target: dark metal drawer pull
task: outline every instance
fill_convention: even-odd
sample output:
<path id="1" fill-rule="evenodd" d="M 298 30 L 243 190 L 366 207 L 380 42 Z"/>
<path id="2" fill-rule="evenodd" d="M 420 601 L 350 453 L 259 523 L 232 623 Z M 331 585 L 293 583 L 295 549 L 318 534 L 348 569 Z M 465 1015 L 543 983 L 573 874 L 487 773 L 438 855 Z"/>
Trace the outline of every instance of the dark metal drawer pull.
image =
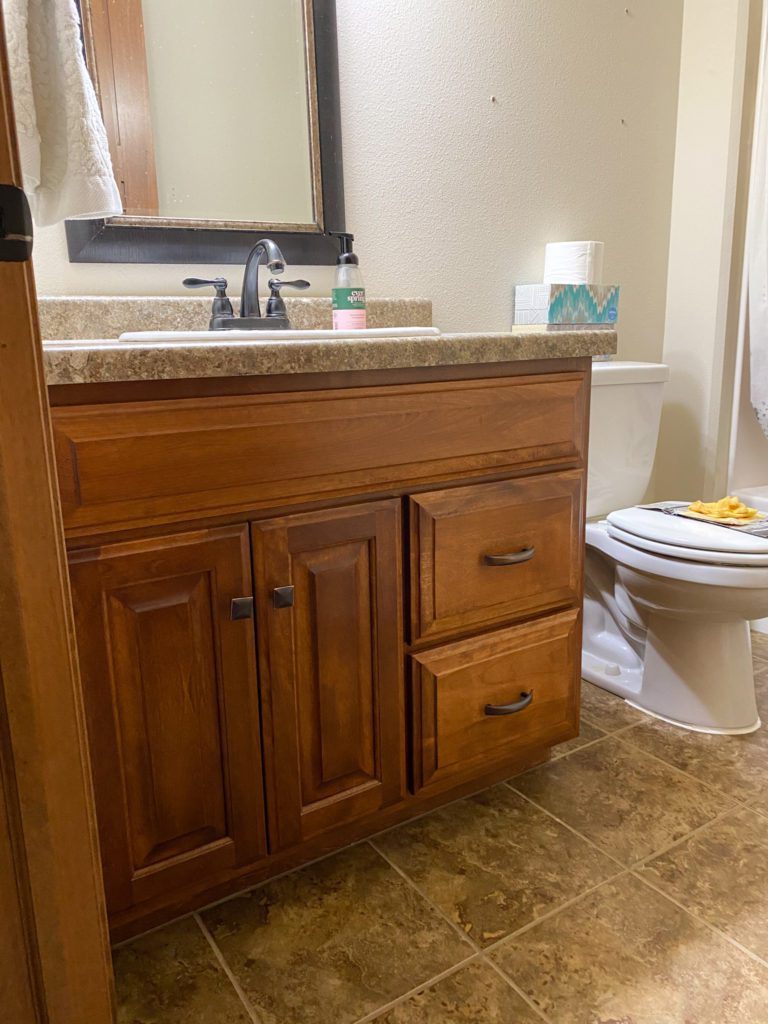
<path id="1" fill-rule="evenodd" d="M 484 710 L 486 715 L 491 716 L 501 716 L 513 714 L 523 710 L 531 704 L 533 700 L 533 691 L 522 692 L 518 701 L 507 705 L 500 705 L 486 704 Z"/>
<path id="2" fill-rule="evenodd" d="M 489 554 L 483 555 L 483 563 L 489 566 L 502 566 L 518 564 L 529 560 L 535 555 L 535 546 L 524 548 L 517 552 L 495 555 Z"/>

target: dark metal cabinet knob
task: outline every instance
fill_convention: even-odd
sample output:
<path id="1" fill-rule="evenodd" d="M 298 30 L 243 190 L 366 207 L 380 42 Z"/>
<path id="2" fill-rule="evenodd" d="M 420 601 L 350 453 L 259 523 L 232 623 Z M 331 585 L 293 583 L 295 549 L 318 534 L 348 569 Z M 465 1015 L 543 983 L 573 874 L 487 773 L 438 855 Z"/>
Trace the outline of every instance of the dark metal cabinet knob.
<path id="1" fill-rule="evenodd" d="M 253 618 L 254 614 L 254 600 L 252 596 L 233 599 L 231 602 L 230 611 L 230 618 L 234 621 Z"/>
<path id="2" fill-rule="evenodd" d="M 274 588 L 272 593 L 273 607 L 277 609 L 292 607 L 294 603 L 294 586 L 291 585 Z"/>

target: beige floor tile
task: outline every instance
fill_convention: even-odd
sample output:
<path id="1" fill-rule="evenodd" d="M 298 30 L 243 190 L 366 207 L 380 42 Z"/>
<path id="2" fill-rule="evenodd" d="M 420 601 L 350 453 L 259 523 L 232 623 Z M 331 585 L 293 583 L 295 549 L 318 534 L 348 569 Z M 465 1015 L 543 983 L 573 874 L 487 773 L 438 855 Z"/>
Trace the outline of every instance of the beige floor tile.
<path id="1" fill-rule="evenodd" d="M 637 879 L 627 874 L 505 943 L 491 954 L 516 983 L 557 1024 L 765 1024 L 768 1005 L 768 970 Z"/>
<path id="2" fill-rule="evenodd" d="M 373 843 L 406 874 L 436 905 L 480 946 L 488 945 L 618 872 L 616 864 L 506 786 L 502 785 L 441 809 L 376 838 Z"/>
<path id="3" fill-rule="evenodd" d="M 445 1024 L 449 1021 L 455 1024 L 542 1024 L 541 1018 L 525 1002 L 491 967 L 483 963 L 473 963 L 404 1002 L 376 1019 L 377 1024 Z"/>
<path id="4" fill-rule="evenodd" d="M 583 720 L 606 732 L 613 732 L 643 719 L 643 714 L 630 706 L 621 698 L 584 680 L 582 680 L 581 707 Z"/>
<path id="5" fill-rule="evenodd" d="M 699 780 L 739 800 L 760 800 L 768 786 L 768 730 L 764 728 L 757 732 L 741 736 L 725 736 L 692 732 L 655 720 L 648 720 L 622 734 L 622 739 L 682 770 Z"/>
<path id="6" fill-rule="evenodd" d="M 117 1024 L 250 1024 L 251 1019 L 217 960 L 206 938 L 194 918 L 185 918 L 115 950 L 113 957 L 117 1003 Z"/>
<path id="7" fill-rule="evenodd" d="M 570 740 L 560 744 L 552 748 L 552 759 L 554 760 L 582 747 L 587 744 L 604 737 L 607 733 L 585 720 L 580 721 L 580 730 L 578 736 Z"/>
<path id="8" fill-rule="evenodd" d="M 715 793 L 652 758 L 647 757 L 612 736 L 602 741 L 530 771 L 512 780 L 510 785 L 587 837 L 603 850 L 627 865 L 651 855 L 714 817 L 729 804 L 728 798 Z"/>
<path id="9" fill-rule="evenodd" d="M 698 832 L 689 839 L 651 861 L 637 872 L 685 907 L 726 933 L 759 956 L 768 960 L 768 820 L 746 809 L 732 812 Z"/>
<path id="10" fill-rule="evenodd" d="M 242 897 L 237 897 L 201 914 L 242 988 L 266 1024 L 343 1024 L 359 1019 L 472 955 L 472 948 L 366 843 L 273 881 Z"/>

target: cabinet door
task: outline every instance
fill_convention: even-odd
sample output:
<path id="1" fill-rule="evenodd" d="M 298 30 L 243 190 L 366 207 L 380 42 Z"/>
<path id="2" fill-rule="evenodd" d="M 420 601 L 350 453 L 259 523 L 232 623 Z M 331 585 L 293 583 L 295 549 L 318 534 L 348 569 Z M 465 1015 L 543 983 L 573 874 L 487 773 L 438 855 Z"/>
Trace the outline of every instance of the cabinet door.
<path id="1" fill-rule="evenodd" d="M 252 594 L 248 526 L 235 526 L 113 544 L 73 554 L 70 564 L 108 908 L 113 913 L 179 886 L 192 886 L 266 854 L 254 633 L 251 619 L 231 620 L 231 600 Z"/>
<path id="2" fill-rule="evenodd" d="M 296 844 L 330 828 L 354 821 L 402 798 L 404 787 L 404 733 L 400 580 L 400 503 L 391 500 L 308 514 L 290 516 L 253 524 L 253 538 L 257 600 L 270 844 L 275 850 Z"/>

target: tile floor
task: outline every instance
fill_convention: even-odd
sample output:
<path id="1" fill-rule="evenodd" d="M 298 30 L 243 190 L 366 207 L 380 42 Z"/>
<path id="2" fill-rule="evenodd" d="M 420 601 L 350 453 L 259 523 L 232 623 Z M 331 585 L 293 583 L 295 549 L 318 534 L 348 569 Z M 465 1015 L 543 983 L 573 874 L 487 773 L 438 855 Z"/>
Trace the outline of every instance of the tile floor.
<path id="1" fill-rule="evenodd" d="M 120 1024 L 444 1024 L 768 1024 L 768 638 L 755 637 L 756 680 L 766 728 L 743 739 L 685 733 L 641 715 L 604 691 L 584 684 L 582 735 L 557 750 L 551 762 L 213 907 L 148 934 L 114 950 Z"/>

